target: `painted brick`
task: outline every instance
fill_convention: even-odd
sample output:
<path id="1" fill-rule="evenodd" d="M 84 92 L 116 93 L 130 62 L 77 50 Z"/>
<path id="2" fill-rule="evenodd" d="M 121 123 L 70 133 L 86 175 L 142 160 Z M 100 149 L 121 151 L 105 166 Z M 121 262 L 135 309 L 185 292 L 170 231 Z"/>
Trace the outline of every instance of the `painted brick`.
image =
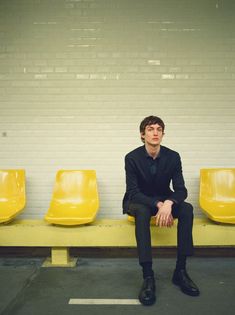
<path id="1" fill-rule="evenodd" d="M 166 133 L 163 144 L 181 153 L 186 183 L 189 191 L 189 201 L 193 203 L 196 215 L 201 215 L 198 202 L 199 180 L 199 170 L 203 167 L 234 167 L 235 153 L 235 102 L 234 1 L 202 0 L 172 0 L 164 1 L 158 0 L 138 1 L 94 0 L 22 1 L 12 0 L 0 2 L 0 141 L 1 151 L 0 162 L 1 168 L 25 168 L 27 177 L 27 206 L 22 216 L 30 218 L 43 216 L 49 205 L 56 171 L 60 169 L 96 169 L 101 199 L 100 216 L 121 217 L 121 201 L 125 190 L 124 157 L 127 152 L 142 144 L 138 134 L 139 123 L 145 116 L 155 114 L 163 118 L 166 124 Z"/>

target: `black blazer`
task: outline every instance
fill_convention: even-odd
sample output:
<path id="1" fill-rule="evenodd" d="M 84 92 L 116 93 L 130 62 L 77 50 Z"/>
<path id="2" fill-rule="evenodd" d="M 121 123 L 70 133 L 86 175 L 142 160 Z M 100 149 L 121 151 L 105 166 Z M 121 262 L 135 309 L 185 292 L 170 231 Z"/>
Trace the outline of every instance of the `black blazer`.
<path id="1" fill-rule="evenodd" d="M 141 146 L 132 151 L 125 156 L 126 187 L 126 192 L 123 199 L 123 213 L 127 212 L 130 203 L 137 203 L 144 204 L 153 208 L 156 208 L 156 202 L 168 199 L 172 200 L 175 203 L 179 203 L 183 201 L 187 198 L 187 189 L 186 189 L 182 172 L 182 168 L 180 155 L 176 152 L 166 147 L 162 146 L 160 148 L 160 152 L 156 160 L 153 160 L 147 153 L 145 146 Z M 150 162 L 156 163 L 156 170 L 154 174 L 151 173 L 150 166 Z M 169 187 L 172 182 L 173 190 Z"/>

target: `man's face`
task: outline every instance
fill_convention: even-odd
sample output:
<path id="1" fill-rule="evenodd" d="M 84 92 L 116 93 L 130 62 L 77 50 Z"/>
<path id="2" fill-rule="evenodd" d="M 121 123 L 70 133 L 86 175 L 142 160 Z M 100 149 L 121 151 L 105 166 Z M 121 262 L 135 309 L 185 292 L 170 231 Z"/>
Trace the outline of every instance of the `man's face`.
<path id="1" fill-rule="evenodd" d="M 140 134 L 145 141 L 145 144 L 152 145 L 150 146 L 155 146 L 160 145 L 161 142 L 164 134 L 161 126 L 157 124 L 153 124 L 151 125 L 147 125 L 145 128 L 145 132 Z"/>

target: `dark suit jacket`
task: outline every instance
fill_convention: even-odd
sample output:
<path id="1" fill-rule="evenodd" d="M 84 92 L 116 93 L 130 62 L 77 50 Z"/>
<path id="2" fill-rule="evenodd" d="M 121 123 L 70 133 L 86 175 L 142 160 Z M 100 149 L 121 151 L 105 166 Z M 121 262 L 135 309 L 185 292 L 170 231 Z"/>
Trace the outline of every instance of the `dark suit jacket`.
<path id="1" fill-rule="evenodd" d="M 130 203 L 137 203 L 144 204 L 152 208 L 156 208 L 156 202 L 168 199 L 172 200 L 175 203 L 179 203 L 185 200 L 187 196 L 187 190 L 185 186 L 182 170 L 180 155 L 176 152 L 166 147 L 161 146 L 159 155 L 156 160 L 153 160 L 147 153 L 145 146 L 141 146 L 132 151 L 125 156 L 126 186 L 126 192 L 123 199 L 123 213 L 127 213 L 128 208 Z M 156 163 L 154 175 L 151 171 L 151 163 Z M 172 183 L 173 191 L 170 187 L 170 183 Z"/>

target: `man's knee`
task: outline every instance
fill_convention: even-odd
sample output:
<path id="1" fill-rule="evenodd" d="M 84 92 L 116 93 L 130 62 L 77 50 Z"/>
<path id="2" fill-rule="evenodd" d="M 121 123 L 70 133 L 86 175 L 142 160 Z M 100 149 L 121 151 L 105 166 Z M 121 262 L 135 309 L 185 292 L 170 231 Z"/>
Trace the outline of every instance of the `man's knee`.
<path id="1" fill-rule="evenodd" d="M 186 219 L 192 220 L 193 218 L 193 207 L 190 203 L 186 202 L 183 202 L 179 204 L 173 209 L 173 216 L 179 219 L 181 218 Z"/>
<path id="2" fill-rule="evenodd" d="M 190 203 L 184 202 L 183 202 L 180 207 L 179 212 L 179 216 L 186 218 L 192 219 L 193 217 L 193 207 Z"/>
<path id="3" fill-rule="evenodd" d="M 130 209 L 129 214 L 137 218 L 142 218 L 143 220 L 146 219 L 150 219 L 151 215 L 151 208 L 148 207 L 148 206 L 141 204 L 130 204 L 129 211 Z"/>

